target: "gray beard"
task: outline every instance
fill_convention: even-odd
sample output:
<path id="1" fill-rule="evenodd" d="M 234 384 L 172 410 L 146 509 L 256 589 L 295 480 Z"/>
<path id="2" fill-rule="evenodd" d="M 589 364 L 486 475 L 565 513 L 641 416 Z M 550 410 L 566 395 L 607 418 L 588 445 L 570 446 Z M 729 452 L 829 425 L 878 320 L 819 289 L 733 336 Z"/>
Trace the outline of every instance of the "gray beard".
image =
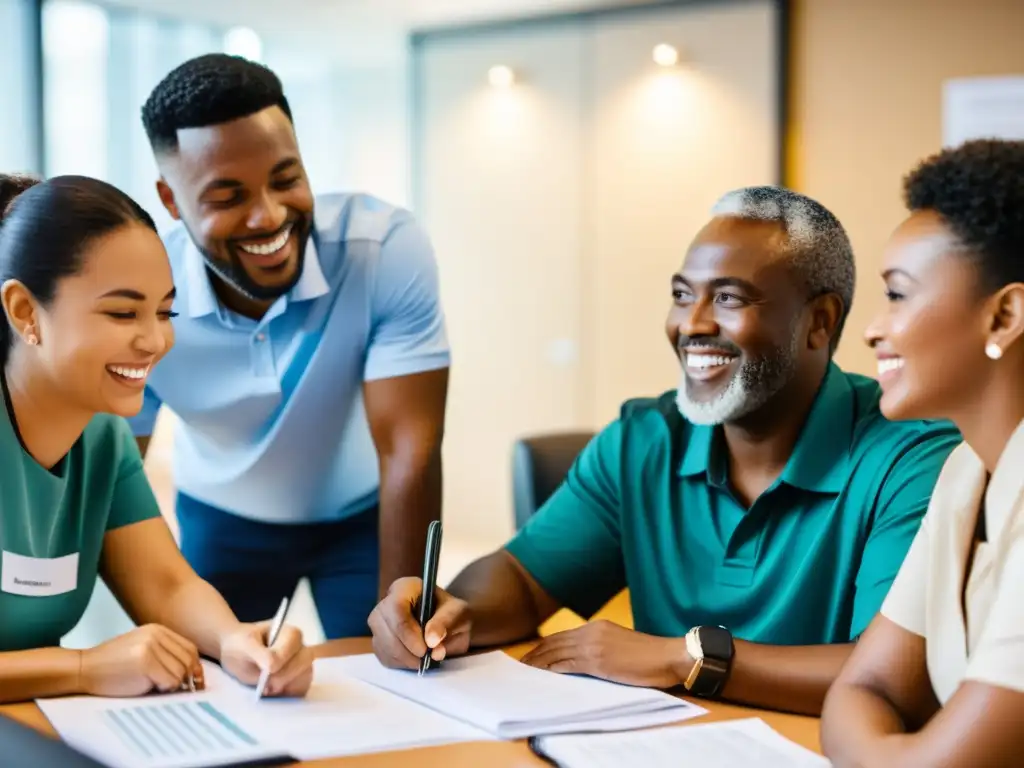
<path id="1" fill-rule="evenodd" d="M 688 391 L 688 382 L 685 371 L 681 371 L 679 384 L 676 395 L 676 404 L 681 415 L 693 424 L 712 426 L 736 421 L 760 409 L 792 379 L 796 369 L 798 344 L 798 338 L 795 332 L 788 348 L 781 347 L 772 353 L 755 360 L 745 361 L 729 382 L 723 391 L 706 401 L 692 399 Z"/>

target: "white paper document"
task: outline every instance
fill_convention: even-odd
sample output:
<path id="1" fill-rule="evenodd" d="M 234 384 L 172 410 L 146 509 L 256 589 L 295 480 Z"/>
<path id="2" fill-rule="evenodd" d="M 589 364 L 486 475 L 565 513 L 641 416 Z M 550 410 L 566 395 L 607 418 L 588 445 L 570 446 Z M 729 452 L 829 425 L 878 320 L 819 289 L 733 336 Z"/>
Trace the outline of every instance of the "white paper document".
<path id="1" fill-rule="evenodd" d="M 986 77 L 959 78 L 945 82 L 943 88 L 943 146 L 955 146 L 965 141 L 977 138 L 1024 139 L 1024 73 L 1017 75 Z"/>
<path id="2" fill-rule="evenodd" d="M 705 709 L 660 691 L 616 684 L 587 677 L 554 673 L 526 666 L 500 651 L 475 656 L 446 660 L 442 666 L 420 677 L 414 672 L 387 669 L 371 654 L 321 660 L 335 673 L 351 676 L 489 733 L 501 739 L 513 739 L 550 733 L 616 731 L 681 721 L 707 713 Z"/>
<path id="3" fill-rule="evenodd" d="M 241 723 L 234 712 L 208 693 L 148 696 L 137 699 L 114 699 L 79 697 L 37 701 L 38 705 L 63 740 L 73 748 L 112 768 L 201 768 L 286 757 L 287 753 L 248 726 Z"/>
<path id="4" fill-rule="evenodd" d="M 317 659 L 314 663 L 314 683 L 306 697 L 299 699 L 264 699 L 258 702 L 252 701 L 252 690 L 238 685 L 218 668 L 215 686 L 230 685 L 235 697 L 242 693 L 239 718 L 256 732 L 287 746 L 290 753 L 301 761 L 470 741 L 494 741 L 494 736 L 339 672 L 331 666 L 331 659 Z"/>
<path id="5" fill-rule="evenodd" d="M 206 691 L 123 699 L 75 697 L 37 701 L 38 705 L 63 740 L 73 747 L 112 768 L 194 768 L 232 764 L 248 760 L 292 757 L 300 761 L 467 741 L 493 740 L 493 736 L 351 677 L 335 673 L 319 659 L 314 665 L 314 684 L 303 699 L 254 699 L 253 690 L 239 684 L 214 665 L 205 664 Z"/>
<path id="6" fill-rule="evenodd" d="M 740 766 L 757 766 L 761 768 L 826 768 L 832 764 L 825 758 L 786 739 L 759 718 L 618 733 L 586 735 L 582 734 L 546 736 L 532 740 L 533 749 L 561 768 L 621 768 L 625 766 L 642 766 L 646 768 L 677 768 L 681 765 L 698 765 L 702 768 L 736 768 Z"/>

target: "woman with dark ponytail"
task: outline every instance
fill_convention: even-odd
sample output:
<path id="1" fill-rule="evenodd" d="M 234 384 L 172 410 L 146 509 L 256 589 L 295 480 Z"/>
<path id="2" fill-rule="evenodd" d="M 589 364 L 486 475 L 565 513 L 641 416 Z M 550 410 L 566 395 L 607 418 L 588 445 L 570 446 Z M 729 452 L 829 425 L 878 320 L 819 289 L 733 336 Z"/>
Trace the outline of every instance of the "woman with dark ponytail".
<path id="1" fill-rule="evenodd" d="M 255 684 L 262 669 L 269 669 L 268 695 L 304 695 L 312 679 L 312 659 L 297 630 L 285 627 L 272 650 L 267 648 L 265 624 L 240 624 L 222 597 L 195 574 L 178 550 L 150 489 L 133 435 L 124 419 L 141 409 L 146 376 L 171 347 L 174 290 L 170 265 L 152 218 L 126 194 L 99 180 L 69 175 L 41 181 L 32 178 L 0 175 L 0 392 L 0 692 L 0 702 L 73 694 L 128 696 L 203 684 L 200 654 L 219 660 L 224 669 L 246 684 Z M 84 652 L 60 648 L 60 641 L 81 619 L 100 573 L 139 628 Z"/>

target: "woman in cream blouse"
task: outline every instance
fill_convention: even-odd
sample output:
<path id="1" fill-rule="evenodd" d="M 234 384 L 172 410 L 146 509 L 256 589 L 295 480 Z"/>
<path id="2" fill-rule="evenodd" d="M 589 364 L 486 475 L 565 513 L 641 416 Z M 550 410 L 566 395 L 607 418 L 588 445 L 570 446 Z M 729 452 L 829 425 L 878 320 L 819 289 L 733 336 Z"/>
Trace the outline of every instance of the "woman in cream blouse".
<path id="1" fill-rule="evenodd" d="M 878 357 L 882 412 L 890 419 L 949 418 L 958 426 L 965 441 L 950 456 L 935 487 L 923 524 L 882 607 L 827 696 L 822 717 L 822 745 L 836 768 L 931 768 L 1024 766 L 1024 309 L 1024 141 L 974 141 L 929 158 L 905 179 L 905 199 L 911 215 L 897 228 L 886 249 L 884 261 L 887 307 L 867 332 Z"/>

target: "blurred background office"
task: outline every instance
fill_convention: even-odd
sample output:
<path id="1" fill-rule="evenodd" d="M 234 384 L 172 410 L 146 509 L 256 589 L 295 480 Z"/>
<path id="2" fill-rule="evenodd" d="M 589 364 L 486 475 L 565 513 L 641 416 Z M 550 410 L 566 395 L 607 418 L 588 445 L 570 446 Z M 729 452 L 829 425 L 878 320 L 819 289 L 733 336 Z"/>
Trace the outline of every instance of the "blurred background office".
<path id="1" fill-rule="evenodd" d="M 426 225 L 436 246 L 454 357 L 445 450 L 445 580 L 470 559 L 500 544 L 513 532 L 511 450 L 523 435 L 596 430 L 615 416 L 621 400 L 674 388 L 679 369 L 663 334 L 670 279 L 714 198 L 732 186 L 781 182 L 820 199 L 847 224 L 858 256 L 857 299 L 837 361 L 846 368 L 873 375 L 874 361 L 860 339 L 864 323 L 883 299 L 877 273 L 881 244 L 902 213 L 898 180 L 911 164 L 949 140 L 952 123 L 975 111 L 949 103 L 950 81 L 968 78 L 962 96 L 996 94 L 978 109 L 1024 139 L 1024 45 L 1024 2 L 1017 0 L 696 0 L 673 2 L 563 0 L 0 0 L 0 169 L 87 174 L 114 182 L 144 204 L 163 226 L 169 222 L 153 190 L 156 171 L 138 116 L 141 103 L 160 77 L 189 56 L 220 49 L 264 62 L 281 76 L 293 108 L 301 148 L 315 191 L 363 190 L 411 208 Z M 163 413 L 146 467 L 173 526 L 173 414 Z M 67 644 L 90 644 L 126 628 L 127 619 L 103 588 Z M 303 593 L 295 617 L 315 640 L 320 629 Z"/>

